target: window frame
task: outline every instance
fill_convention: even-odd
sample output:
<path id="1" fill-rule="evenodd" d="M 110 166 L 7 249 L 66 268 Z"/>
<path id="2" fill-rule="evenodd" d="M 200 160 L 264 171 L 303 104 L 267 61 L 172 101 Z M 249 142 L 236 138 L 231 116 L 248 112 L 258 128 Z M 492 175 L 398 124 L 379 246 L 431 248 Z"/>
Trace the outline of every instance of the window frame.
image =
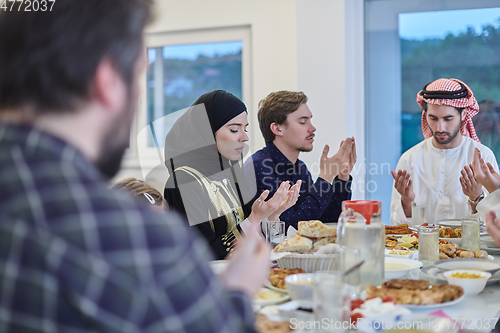
<path id="1" fill-rule="evenodd" d="M 248 109 L 252 109 L 251 72 L 251 32 L 249 24 L 240 26 L 222 27 L 176 31 L 172 31 L 149 33 L 145 33 L 145 47 L 146 57 L 148 48 L 162 47 L 172 45 L 192 44 L 213 43 L 235 41 L 243 41 L 242 56 L 242 93 L 243 101 L 246 105 Z M 147 73 L 145 69 L 139 79 L 141 83 L 141 95 L 138 102 L 138 110 L 135 115 L 131 129 L 130 142 L 129 147 L 126 151 L 124 159 L 122 164 L 122 168 L 141 168 L 144 176 L 152 169 L 160 164 L 163 159 L 163 149 L 158 150 L 156 147 L 148 147 L 147 142 L 147 137 L 139 134 L 147 125 L 147 81 L 146 77 Z M 158 138 L 159 141 L 164 140 L 164 138 Z M 248 134 L 252 137 L 252 132 Z"/>

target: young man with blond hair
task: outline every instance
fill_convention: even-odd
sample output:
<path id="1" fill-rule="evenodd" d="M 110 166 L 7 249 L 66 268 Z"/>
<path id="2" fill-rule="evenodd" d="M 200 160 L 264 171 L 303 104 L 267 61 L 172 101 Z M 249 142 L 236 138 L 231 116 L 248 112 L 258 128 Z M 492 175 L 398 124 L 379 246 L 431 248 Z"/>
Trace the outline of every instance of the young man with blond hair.
<path id="1" fill-rule="evenodd" d="M 258 119 L 260 128 L 266 142 L 266 146 L 252 155 L 252 161 L 257 181 L 257 194 L 266 189 L 272 193 L 276 191 L 282 181 L 290 181 L 292 185 L 301 180 L 300 196 L 296 204 L 281 214 L 280 220 L 285 221 L 287 225 L 297 226 L 298 221 L 307 220 L 320 220 L 324 222 L 336 222 L 341 211 L 341 202 L 351 198 L 351 180 L 350 173 L 356 161 L 356 154 L 354 138 L 348 138 L 342 141 L 340 148 L 334 156 L 328 158 L 329 146 L 325 145 L 319 162 L 320 172 L 318 178 L 314 181 L 305 163 L 299 159 L 300 152 L 307 152 L 312 151 L 316 128 L 312 125 L 312 114 L 307 104 L 308 98 L 303 92 L 279 91 L 270 94 L 259 103 Z"/>

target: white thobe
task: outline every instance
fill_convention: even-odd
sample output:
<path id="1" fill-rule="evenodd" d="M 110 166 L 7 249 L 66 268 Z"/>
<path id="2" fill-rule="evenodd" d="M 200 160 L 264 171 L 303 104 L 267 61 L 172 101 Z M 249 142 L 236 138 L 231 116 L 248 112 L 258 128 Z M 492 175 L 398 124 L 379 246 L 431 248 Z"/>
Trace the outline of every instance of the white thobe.
<path id="1" fill-rule="evenodd" d="M 415 195 L 415 205 L 425 206 L 425 215 L 427 223 L 434 223 L 446 219 L 459 219 L 469 214 L 468 197 L 463 193 L 460 181 L 461 171 L 465 165 L 471 164 L 473 160 L 474 148 L 478 148 L 485 162 L 489 162 L 498 173 L 498 166 L 495 156 L 489 148 L 468 137 L 462 136 L 462 141 L 458 147 L 449 149 L 440 149 L 433 146 L 431 137 L 414 146 L 402 155 L 395 170 L 405 170 L 409 173 L 412 180 L 412 188 Z M 393 225 L 405 223 L 411 224 L 411 219 L 405 216 L 401 203 L 401 194 L 393 187 L 391 202 L 391 213 L 390 220 Z M 488 192 L 483 187 L 485 196 Z"/>

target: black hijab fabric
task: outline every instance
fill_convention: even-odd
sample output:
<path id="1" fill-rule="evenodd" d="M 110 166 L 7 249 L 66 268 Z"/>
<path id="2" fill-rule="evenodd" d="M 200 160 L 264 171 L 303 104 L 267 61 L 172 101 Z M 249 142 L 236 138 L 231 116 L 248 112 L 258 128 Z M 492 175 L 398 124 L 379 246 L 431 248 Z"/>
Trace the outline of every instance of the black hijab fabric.
<path id="1" fill-rule="evenodd" d="M 214 137 L 216 132 L 225 124 L 232 119 L 242 113 L 247 111 L 246 107 L 242 101 L 232 94 L 222 90 L 215 90 L 215 91 L 207 93 L 199 97 L 197 101 L 192 105 L 204 104 L 210 123 Z"/>

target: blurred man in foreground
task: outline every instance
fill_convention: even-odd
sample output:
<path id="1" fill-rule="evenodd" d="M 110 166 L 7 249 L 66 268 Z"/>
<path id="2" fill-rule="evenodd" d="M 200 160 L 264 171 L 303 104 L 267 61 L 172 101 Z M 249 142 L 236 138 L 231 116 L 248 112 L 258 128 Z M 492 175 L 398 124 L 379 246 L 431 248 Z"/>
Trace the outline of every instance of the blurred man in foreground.
<path id="1" fill-rule="evenodd" d="M 427 84 L 417 95 L 417 102 L 422 109 L 422 129 L 425 140 L 405 152 L 401 157 L 396 168 L 392 173 L 394 180 L 394 187 L 392 192 L 390 221 L 394 225 L 404 223 L 410 223 L 412 202 L 419 206 L 425 206 L 425 215 L 427 223 L 434 223 L 444 219 L 459 219 L 469 214 L 469 210 L 475 213 L 476 206 L 485 195 L 482 186 L 474 178 L 471 166 L 474 149 L 479 149 L 487 161 L 494 165 L 498 172 L 498 167 L 494 154 L 490 149 L 480 143 L 475 131 L 472 121 L 472 117 L 479 112 L 479 107 L 471 89 L 460 80 L 442 78 Z"/>
<path id="2" fill-rule="evenodd" d="M 255 231 L 242 241 L 220 284 L 207 265 L 209 251 L 205 242 L 174 213 L 159 214 L 136 202 L 124 192 L 108 190 L 107 180 L 117 173 L 128 141 L 139 94 L 139 77 L 146 63 L 142 31 L 150 16 L 149 6 L 142 0 L 58 0 L 50 10 L 33 12 L 22 6 L 11 11 L 0 11 L 0 210 L 1 214 L 0 233 L 0 332 L 243 332 L 252 331 L 253 317 L 250 299 L 266 278 L 269 249 Z"/>

